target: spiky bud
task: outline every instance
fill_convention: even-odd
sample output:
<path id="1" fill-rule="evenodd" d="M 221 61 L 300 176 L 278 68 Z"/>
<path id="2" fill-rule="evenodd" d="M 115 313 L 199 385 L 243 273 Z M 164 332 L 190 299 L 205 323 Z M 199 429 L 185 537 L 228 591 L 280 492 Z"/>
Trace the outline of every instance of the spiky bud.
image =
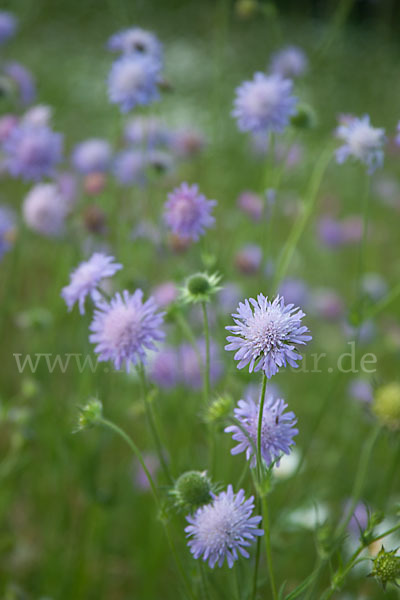
<path id="1" fill-rule="evenodd" d="M 81 431 L 93 427 L 98 424 L 102 416 L 102 405 L 101 401 L 96 398 L 90 398 L 84 407 L 80 407 L 80 414 L 78 420 L 78 425 L 74 432 Z"/>
<path id="2" fill-rule="evenodd" d="M 216 424 L 225 420 L 230 414 L 232 410 L 233 406 L 233 401 L 231 397 L 227 395 L 223 396 L 219 396 L 213 400 L 211 404 L 207 408 L 205 414 L 205 422 L 212 424 Z"/>
<path id="3" fill-rule="evenodd" d="M 176 507 L 184 509 L 193 512 L 202 505 L 207 504 L 212 500 L 211 491 L 212 493 L 212 484 L 206 472 L 192 471 L 188 471 L 181 475 L 176 482 L 174 488 L 171 492 L 175 499 Z"/>
<path id="4" fill-rule="evenodd" d="M 377 390 L 372 406 L 373 412 L 381 423 L 390 429 L 395 430 L 400 430 L 400 383 L 394 382 L 383 386 Z"/>
<path id="5" fill-rule="evenodd" d="M 197 273 L 190 276 L 187 280 L 184 287 L 180 291 L 180 299 L 185 303 L 189 303 L 208 302 L 212 295 L 221 290 L 218 284 L 221 278 L 217 273 L 210 275 L 206 273 Z"/>
<path id="6" fill-rule="evenodd" d="M 311 129 L 315 127 L 317 120 L 315 112 L 311 106 L 302 104 L 297 107 L 297 111 L 291 118 L 291 124 L 295 127 L 299 129 Z"/>
<path id="7" fill-rule="evenodd" d="M 382 585 L 384 590 L 388 582 L 391 582 L 397 585 L 397 580 L 400 579 L 400 556 L 396 556 L 397 550 L 386 552 L 383 545 L 377 556 L 373 559 L 374 567 L 369 576 L 374 576 Z"/>

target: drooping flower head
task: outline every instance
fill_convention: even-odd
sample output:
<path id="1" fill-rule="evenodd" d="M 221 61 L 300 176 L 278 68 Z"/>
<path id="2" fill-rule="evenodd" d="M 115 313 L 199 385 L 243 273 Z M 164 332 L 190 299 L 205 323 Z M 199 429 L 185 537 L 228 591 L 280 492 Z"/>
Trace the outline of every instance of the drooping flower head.
<path id="1" fill-rule="evenodd" d="M 297 421 L 293 412 L 284 412 L 287 406 L 283 399 L 274 399 L 273 395 L 267 393 L 263 408 L 261 438 L 261 455 L 268 468 L 274 460 L 279 467 L 279 460 L 282 454 L 290 454 L 290 447 L 294 444 L 293 437 L 298 434 L 298 430 L 294 427 Z M 246 400 L 240 400 L 234 411 L 236 419 L 241 423 L 241 427 L 234 425 L 225 428 L 225 432 L 232 433 L 232 438 L 239 443 L 230 452 L 234 455 L 246 451 L 246 459 L 250 461 L 250 465 L 253 469 L 257 464 L 256 455 L 259 407 L 249 396 Z M 247 432 L 246 436 L 243 429 Z"/>
<path id="2" fill-rule="evenodd" d="M 53 175 L 56 164 L 59 163 L 62 157 L 62 151 L 63 139 L 61 134 L 53 132 L 49 127 L 39 127 L 23 124 L 14 128 L 4 144 L 5 160 L 5 165 L 9 173 L 16 178 L 20 177 L 26 180 L 39 180 L 44 177 Z"/>
<path id="3" fill-rule="evenodd" d="M 252 298 L 246 299 L 244 303 L 239 303 L 237 313 L 233 314 L 235 325 L 226 327 L 233 335 L 227 337 L 228 344 L 224 349 L 237 351 L 234 358 L 239 361 L 238 366 L 239 370 L 249 364 L 249 372 L 262 370 L 270 378 L 288 364 L 293 367 L 298 367 L 297 361 L 302 358 L 296 351 L 297 345 L 303 345 L 311 339 L 306 326 L 302 325 L 301 320 L 305 315 L 300 309 L 292 304 L 285 305 L 284 298 L 278 295 L 272 302 L 260 292 L 256 300 Z"/>
<path id="4" fill-rule="evenodd" d="M 138 105 L 147 105 L 159 98 L 159 94 L 157 84 L 159 80 L 161 65 L 159 61 L 150 56 L 143 55 L 125 55 L 114 62 L 110 71 L 108 81 L 108 90 L 110 103 L 119 104 L 121 112 L 128 112 Z"/>
<path id="5" fill-rule="evenodd" d="M 220 568 L 226 559 L 230 569 L 239 557 L 239 554 L 249 559 L 249 554 L 246 548 L 254 542 L 257 536 L 261 536 L 265 532 L 257 527 L 262 519 L 262 516 L 251 516 L 254 508 L 254 500 L 253 496 L 246 500 L 244 491 L 240 490 L 236 495 L 230 484 L 226 490 L 217 495 L 210 493 L 213 498 L 212 503 L 202 506 L 191 516 L 186 517 L 189 524 L 185 529 L 187 536 L 191 538 L 188 543 L 191 552 L 196 560 L 201 557 L 213 568 L 217 563 Z"/>
<path id="6" fill-rule="evenodd" d="M 57 236 L 61 234 L 63 230 L 66 217 L 69 211 L 68 204 L 61 194 L 58 188 L 55 184 L 39 184 L 34 186 L 25 198 L 22 209 L 24 219 L 27 226 L 37 232 L 47 236 Z"/>
<path id="7" fill-rule="evenodd" d="M 132 294 L 125 290 L 122 294 L 116 293 L 110 302 L 103 300 L 98 301 L 93 320 L 90 326 L 92 333 L 89 338 L 90 342 L 96 344 L 95 351 L 100 362 L 111 360 L 118 371 L 124 363 L 128 372 L 130 366 L 146 360 L 146 350 L 156 350 L 155 342 L 164 339 L 164 333 L 161 329 L 164 313 L 157 312 L 157 305 L 152 296 L 144 303 L 142 290 L 138 289 Z"/>
<path id="8" fill-rule="evenodd" d="M 215 220 L 211 213 L 212 209 L 216 204 L 216 200 L 208 200 L 203 194 L 199 193 L 198 185 L 191 186 L 186 183 L 182 183 L 180 187 L 176 188 L 172 193 L 168 194 L 168 200 L 165 205 L 164 216 L 165 222 L 171 232 L 181 238 L 196 241 L 206 232 L 204 230 L 214 225 Z"/>
<path id="9" fill-rule="evenodd" d="M 80 314 L 84 314 L 84 303 L 87 295 L 91 295 L 94 299 L 96 298 L 95 291 L 101 281 L 105 278 L 112 277 L 116 272 L 122 268 L 122 265 L 114 262 L 114 257 L 106 255 L 102 253 L 94 253 L 88 261 L 83 262 L 71 273 L 69 285 L 63 288 L 61 294 L 65 301 L 70 311 L 75 303 L 79 303 Z"/>
<path id="10" fill-rule="evenodd" d="M 16 232 L 16 216 L 13 210 L 7 206 L 4 205 L 0 205 L 0 260 L 6 252 L 10 250 L 13 244 L 15 238 Z"/>
<path id="11" fill-rule="evenodd" d="M 20 63 L 13 61 L 14 62 L 9 62 L 4 65 L 4 72 L 12 81 L 16 86 L 20 103 L 26 106 L 34 102 L 36 95 L 36 87 L 34 79 L 31 73 Z"/>
<path id="12" fill-rule="evenodd" d="M 366 164 L 368 168 L 368 173 L 372 173 L 378 168 L 382 166 L 384 158 L 383 146 L 386 139 L 384 129 L 371 127 L 370 118 L 367 114 L 360 118 L 349 118 L 340 124 L 336 131 L 337 137 L 345 142 L 343 145 L 336 150 L 336 160 L 340 165 L 350 157 L 352 157 Z"/>
<path id="13" fill-rule="evenodd" d="M 307 58 L 303 50 L 296 46 L 289 46 L 282 49 L 272 56 L 271 65 L 271 72 L 282 76 L 283 77 L 297 77 L 303 75 L 307 69 L 308 65 Z"/>
<path id="14" fill-rule="evenodd" d="M 232 115 L 237 119 L 238 127 L 240 131 L 265 134 L 271 132 L 281 133 L 287 126 L 290 118 L 295 112 L 297 100 L 292 94 L 292 81 L 275 74 L 268 76 L 259 72 L 254 75 L 253 80 L 244 82 L 237 88 Z"/>
<path id="15" fill-rule="evenodd" d="M 93 138 L 80 143 L 75 148 L 72 155 L 72 163 L 75 169 L 80 173 L 85 174 L 105 172 L 109 167 L 111 159 L 111 150 L 110 145 L 106 140 Z"/>
<path id="16" fill-rule="evenodd" d="M 15 17 L 11 13 L 4 11 L 0 11 L 0 45 L 4 44 L 7 41 L 14 36 L 17 28 L 17 21 Z"/>
<path id="17" fill-rule="evenodd" d="M 137 27 L 134 27 L 120 31 L 111 36 L 108 42 L 108 49 L 115 52 L 120 52 L 124 54 L 148 55 L 159 60 L 162 60 L 162 45 L 156 36 L 150 32 Z"/>

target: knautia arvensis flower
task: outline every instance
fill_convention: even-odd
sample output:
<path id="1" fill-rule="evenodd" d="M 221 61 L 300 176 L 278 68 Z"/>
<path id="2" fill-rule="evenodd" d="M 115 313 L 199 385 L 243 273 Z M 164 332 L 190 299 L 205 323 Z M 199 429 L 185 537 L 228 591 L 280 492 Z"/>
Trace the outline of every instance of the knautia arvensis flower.
<path id="1" fill-rule="evenodd" d="M 125 113 L 131 110 L 136 106 L 141 105 L 148 105 L 159 98 L 158 85 L 161 68 L 161 62 L 150 55 L 130 55 L 124 55 L 113 63 L 108 79 L 108 90 L 110 102 L 119 105 L 121 112 Z"/>
<path id="2" fill-rule="evenodd" d="M 397 553 L 397 549 L 390 551 L 385 551 L 385 548 L 382 546 L 379 552 L 373 561 L 374 566 L 372 571 L 368 576 L 374 576 L 381 584 L 384 590 L 386 589 L 386 585 L 390 582 L 400 587 L 399 583 L 400 579 L 400 557 Z"/>
<path id="3" fill-rule="evenodd" d="M 254 509 L 254 496 L 246 500 L 244 491 L 242 489 L 235 495 L 231 484 L 226 490 L 216 495 L 212 494 L 213 498 L 212 503 L 202 506 L 192 515 L 186 517 L 189 524 L 185 529 L 187 535 L 190 539 L 188 544 L 195 559 L 202 558 L 212 569 L 217 563 L 220 568 L 226 560 L 230 569 L 234 563 L 239 557 L 239 553 L 248 559 L 249 554 L 246 549 L 256 540 L 256 536 L 261 536 L 265 532 L 257 527 L 262 519 L 262 516 L 251 516 Z"/>
<path id="4" fill-rule="evenodd" d="M 297 351 L 297 346 L 305 344 L 312 339 L 306 326 L 302 325 L 302 319 L 306 314 L 292 304 L 285 305 L 284 298 L 278 295 L 272 302 L 260 292 L 256 299 L 251 298 L 239 303 L 237 310 L 233 315 L 235 325 L 225 327 L 233 334 L 227 337 L 228 344 L 224 348 L 229 351 L 236 351 L 234 358 L 239 362 L 237 368 L 241 369 L 248 365 L 250 372 L 263 371 L 269 379 L 278 372 L 280 368 L 288 366 L 298 367 L 297 361 L 301 360 L 301 356 Z"/>
<path id="5" fill-rule="evenodd" d="M 369 174 L 373 173 L 376 169 L 382 166 L 384 158 L 383 146 L 386 140 L 384 129 L 373 127 L 370 123 L 370 117 L 366 114 L 362 118 L 350 117 L 337 128 L 335 135 L 345 143 L 336 150 L 336 159 L 339 164 L 343 163 L 350 157 L 359 160 L 367 165 Z"/>
<path id="6" fill-rule="evenodd" d="M 197 241 L 200 236 L 204 234 L 206 229 L 214 225 L 215 220 L 211 213 L 213 208 L 216 204 L 216 200 L 208 200 L 204 195 L 200 193 L 198 185 L 189 185 L 184 182 L 170 193 L 164 208 L 164 219 L 167 226 L 173 234 L 178 236 L 183 239 Z"/>
<path id="7" fill-rule="evenodd" d="M 288 405 L 280 398 L 275 399 L 272 395 L 267 394 L 263 408 L 260 445 L 261 455 L 268 467 L 275 461 L 278 467 L 281 454 L 289 454 L 291 449 L 294 444 L 293 437 L 298 434 L 298 430 L 295 426 L 297 419 L 292 411 L 284 412 Z M 234 409 L 234 415 L 241 425 L 231 425 L 225 428 L 225 432 L 232 433 L 232 439 L 239 443 L 231 450 L 231 454 L 246 453 L 246 459 L 250 461 L 250 466 L 255 469 L 257 462 L 256 454 L 259 413 L 259 407 L 252 398 L 248 397 L 247 399 L 238 401 L 238 407 Z"/>

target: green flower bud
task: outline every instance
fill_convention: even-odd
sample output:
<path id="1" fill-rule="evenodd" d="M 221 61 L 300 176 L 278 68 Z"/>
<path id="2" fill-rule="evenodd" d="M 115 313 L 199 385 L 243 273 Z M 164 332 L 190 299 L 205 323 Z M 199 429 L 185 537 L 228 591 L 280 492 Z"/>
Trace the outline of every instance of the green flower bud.
<path id="1" fill-rule="evenodd" d="M 233 401 L 230 396 L 226 395 L 227 396 L 219 396 L 215 399 L 212 402 L 208 407 L 205 414 L 205 421 L 208 423 L 217 423 L 225 420 L 230 414 L 232 410 L 233 405 Z"/>
<path id="2" fill-rule="evenodd" d="M 182 474 L 175 483 L 175 488 L 170 492 L 174 496 L 177 507 L 185 509 L 192 512 L 201 506 L 210 502 L 212 498 L 211 496 L 212 486 L 210 479 L 207 476 L 206 472 L 193 471 L 189 471 Z"/>
<path id="3" fill-rule="evenodd" d="M 206 273 L 198 273 L 189 277 L 186 282 L 185 287 L 180 290 L 181 292 L 180 299 L 185 303 L 189 303 L 206 302 L 210 300 L 210 297 L 221 289 L 218 285 L 220 281 L 221 277 L 216 273 L 209 275 Z"/>
<path id="4" fill-rule="evenodd" d="M 378 389 L 373 402 L 372 409 L 375 415 L 382 424 L 393 430 L 400 430 L 400 384 L 396 382 L 393 382 Z"/>
<path id="5" fill-rule="evenodd" d="M 382 547 L 375 559 L 373 559 L 374 567 L 369 576 L 375 576 L 385 589 L 388 582 L 396 583 L 396 580 L 400 578 L 400 557 L 396 555 L 397 550 L 386 552 L 383 546 Z"/>
<path id="6" fill-rule="evenodd" d="M 101 401 L 95 398 L 90 398 L 86 405 L 80 408 L 80 413 L 77 427 L 75 432 L 79 431 L 93 427 L 98 424 L 102 416 L 102 405 Z"/>
<path id="7" fill-rule="evenodd" d="M 301 129 L 311 129 L 315 127 L 317 122 L 317 118 L 315 112 L 311 106 L 302 104 L 298 106 L 297 111 L 291 118 L 291 124 L 295 127 Z"/>

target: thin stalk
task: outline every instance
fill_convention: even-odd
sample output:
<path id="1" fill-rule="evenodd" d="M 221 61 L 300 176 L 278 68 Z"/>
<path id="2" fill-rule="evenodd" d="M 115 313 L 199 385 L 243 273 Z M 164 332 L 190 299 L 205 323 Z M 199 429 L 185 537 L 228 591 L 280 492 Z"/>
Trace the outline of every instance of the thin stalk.
<path id="1" fill-rule="evenodd" d="M 203 591 L 203 596 L 205 600 L 209 600 L 210 599 L 210 595 L 209 590 L 207 578 L 203 561 L 200 558 L 199 563 L 199 568 L 202 585 Z"/>
<path id="2" fill-rule="evenodd" d="M 201 302 L 204 322 L 204 327 L 206 350 L 206 358 L 204 372 L 204 398 L 206 403 L 208 403 L 210 398 L 210 346 L 209 329 L 206 302 Z"/>
<path id="3" fill-rule="evenodd" d="M 272 593 L 273 600 L 278 600 L 277 591 L 276 587 L 274 574 L 272 560 L 272 555 L 270 539 L 270 533 L 269 513 L 267 499 L 264 495 L 262 498 L 262 511 L 263 519 L 264 535 L 268 569 L 269 573 L 270 584 Z"/>
<path id="4" fill-rule="evenodd" d="M 260 557 L 261 549 L 261 536 L 257 536 L 256 549 L 255 563 L 253 577 L 253 584 L 252 597 L 251 595 L 252 600 L 255 600 L 257 591 L 258 572 L 259 568 Z M 257 514 L 261 513 L 261 503 L 259 499 L 257 499 Z"/>
<path id="5" fill-rule="evenodd" d="M 365 269 L 365 256 L 366 252 L 368 231 L 369 215 L 369 199 L 370 179 L 368 175 L 367 176 L 363 197 L 363 227 L 362 238 L 360 242 L 358 264 L 357 289 L 357 295 L 356 300 L 359 305 L 359 316 L 360 324 L 362 321 L 363 311 L 362 288 L 362 280 Z"/>
<path id="6" fill-rule="evenodd" d="M 189 342 L 192 346 L 198 360 L 200 371 L 202 368 L 203 362 L 199 348 L 195 337 L 189 325 L 184 317 L 180 311 L 176 311 L 175 318 L 183 333 Z"/>
<path id="7" fill-rule="evenodd" d="M 260 397 L 259 410 L 257 432 L 257 465 L 258 481 L 261 485 L 262 477 L 262 467 L 261 444 L 262 425 L 263 413 L 267 381 L 267 377 L 264 372 L 263 377 L 261 395 Z"/>

